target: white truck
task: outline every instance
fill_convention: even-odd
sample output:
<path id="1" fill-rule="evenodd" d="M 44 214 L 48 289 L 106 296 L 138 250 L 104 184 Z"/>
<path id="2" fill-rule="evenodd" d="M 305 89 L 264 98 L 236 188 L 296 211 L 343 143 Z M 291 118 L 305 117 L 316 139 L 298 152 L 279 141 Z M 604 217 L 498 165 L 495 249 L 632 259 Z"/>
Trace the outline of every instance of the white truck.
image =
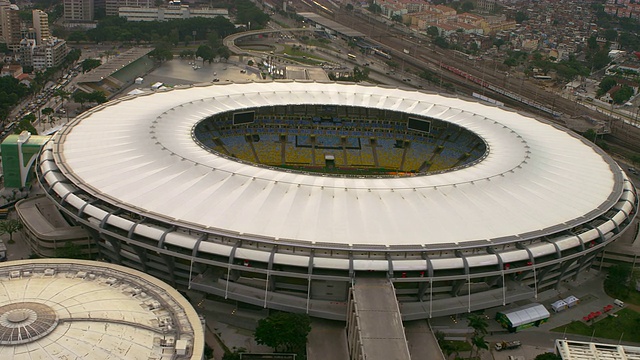
<path id="1" fill-rule="evenodd" d="M 501 341 L 496 343 L 495 346 L 495 350 L 499 351 L 507 349 L 513 349 L 517 348 L 521 346 L 521 342 L 519 340 L 516 340 L 512 341 Z"/>

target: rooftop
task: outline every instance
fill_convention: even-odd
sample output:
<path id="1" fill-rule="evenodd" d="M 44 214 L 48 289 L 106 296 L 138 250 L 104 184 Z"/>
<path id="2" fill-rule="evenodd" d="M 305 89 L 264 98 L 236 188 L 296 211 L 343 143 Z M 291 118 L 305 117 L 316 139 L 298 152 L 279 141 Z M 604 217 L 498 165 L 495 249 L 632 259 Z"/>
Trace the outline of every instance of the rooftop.
<path id="1" fill-rule="evenodd" d="M 28 360 L 75 358 L 98 360 L 103 359 L 164 359 L 169 355 L 172 359 L 201 360 L 204 344 L 204 336 L 200 318 L 190 304 L 175 290 L 163 282 L 138 271 L 111 264 L 90 261 L 63 259 L 29 260 L 7 262 L 0 264 L 0 359 Z"/>

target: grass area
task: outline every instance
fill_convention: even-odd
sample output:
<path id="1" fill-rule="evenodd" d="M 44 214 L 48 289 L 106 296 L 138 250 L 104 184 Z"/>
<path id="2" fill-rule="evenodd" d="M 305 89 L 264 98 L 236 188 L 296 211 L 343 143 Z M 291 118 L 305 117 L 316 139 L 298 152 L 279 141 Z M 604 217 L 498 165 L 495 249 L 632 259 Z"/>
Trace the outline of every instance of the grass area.
<path id="1" fill-rule="evenodd" d="M 616 313 L 618 317 L 608 316 L 594 324 L 588 325 L 580 321 L 574 321 L 565 325 L 560 326 L 551 330 L 553 332 L 577 334 L 579 335 L 590 336 L 615 340 L 619 340 L 622 334 L 622 340 L 636 342 L 640 342 L 640 313 L 634 311 L 629 309 L 622 309 Z"/>
<path id="2" fill-rule="evenodd" d="M 640 292 L 636 291 L 631 291 L 628 296 L 623 300 L 627 303 L 628 303 L 636 305 L 640 305 Z"/>
<path id="3" fill-rule="evenodd" d="M 331 49 L 330 48 L 331 41 L 327 39 L 315 39 L 313 38 L 303 39 L 301 37 L 300 42 L 308 46 L 324 47 L 323 48 Z"/>
<path id="4" fill-rule="evenodd" d="M 305 51 L 298 47 L 294 47 L 290 45 L 284 45 L 284 52 L 291 58 L 301 63 L 313 65 L 319 65 L 327 60 L 319 57 L 315 54 Z"/>

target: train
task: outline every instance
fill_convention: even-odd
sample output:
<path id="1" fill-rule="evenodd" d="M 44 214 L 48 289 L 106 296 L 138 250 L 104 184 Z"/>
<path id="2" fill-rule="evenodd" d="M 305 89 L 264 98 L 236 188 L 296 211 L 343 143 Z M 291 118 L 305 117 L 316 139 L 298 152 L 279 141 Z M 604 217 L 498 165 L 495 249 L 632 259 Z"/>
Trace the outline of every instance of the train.
<path id="1" fill-rule="evenodd" d="M 374 54 L 382 57 L 387 59 L 391 59 L 393 57 L 387 53 L 379 49 L 375 48 L 372 49 L 372 50 Z"/>
<path id="2" fill-rule="evenodd" d="M 455 74 L 481 86 L 504 96 L 532 107 L 556 117 L 560 117 L 563 113 L 558 111 L 543 104 L 529 99 L 506 89 L 496 86 L 466 72 L 453 66 L 440 62 L 439 66 Z"/>

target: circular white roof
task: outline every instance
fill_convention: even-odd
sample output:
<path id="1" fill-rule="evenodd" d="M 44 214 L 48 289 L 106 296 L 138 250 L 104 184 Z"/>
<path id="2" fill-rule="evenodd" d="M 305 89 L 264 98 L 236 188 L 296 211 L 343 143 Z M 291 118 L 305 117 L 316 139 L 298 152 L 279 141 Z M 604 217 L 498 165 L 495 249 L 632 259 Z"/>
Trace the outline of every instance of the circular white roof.
<path id="1" fill-rule="evenodd" d="M 565 130 L 518 113 L 469 101 L 421 92 L 380 87 L 332 83 L 273 82 L 263 83 L 216 85 L 177 89 L 113 102 L 87 113 L 58 135 L 56 140 L 61 146 L 55 160 L 66 175 L 80 187 L 107 201 L 149 216 L 191 227 L 282 241 L 288 240 L 359 245 L 411 245 L 457 243 L 480 240 L 515 240 L 569 228 L 601 214 L 613 205 L 623 191 L 620 171 L 613 161 Z M 487 142 L 488 154 L 483 160 L 467 168 L 423 176 L 390 178 L 354 178 L 313 175 L 249 165 L 217 155 L 199 146 L 192 138 L 192 127 L 205 117 L 237 109 L 286 104 L 325 104 L 367 107 L 399 111 L 438 118 L 468 128 Z"/>
<path id="2" fill-rule="evenodd" d="M 0 264 L 0 359 L 28 360 L 63 359 L 153 359 L 172 355 L 174 359 L 201 359 L 204 347 L 204 334 L 199 316 L 185 298 L 168 285 L 144 273 L 117 265 L 98 262 L 66 259 L 44 259 L 5 262 Z M 180 352 L 186 345 L 186 352 Z"/>

